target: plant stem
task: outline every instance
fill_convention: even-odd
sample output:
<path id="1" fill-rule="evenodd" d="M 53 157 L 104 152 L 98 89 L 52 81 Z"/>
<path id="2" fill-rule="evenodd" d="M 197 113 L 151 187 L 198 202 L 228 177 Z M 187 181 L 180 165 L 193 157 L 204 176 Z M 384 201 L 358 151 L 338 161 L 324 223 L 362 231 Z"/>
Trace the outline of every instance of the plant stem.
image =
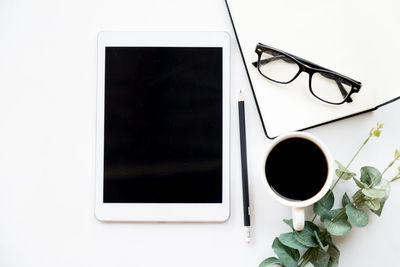
<path id="1" fill-rule="evenodd" d="M 399 154 L 399 156 L 395 156 L 394 160 L 389 163 L 388 165 L 376 180 L 381 179 L 382 179 L 382 178 L 384 174 L 389 168 L 393 166 L 394 163 L 398 160 L 399 160 L 400 156 Z M 375 179 L 374 182 L 373 182 L 367 187 L 370 188 L 371 188 L 371 186 L 375 185 Z M 389 182 L 392 182 L 398 179 L 399 179 L 399 177 L 395 178 L 394 178 Z"/>
<path id="2" fill-rule="evenodd" d="M 400 156 L 399 156 L 395 157 L 395 159 L 391 162 L 390 162 L 383 172 L 382 171 L 381 178 L 385 172 L 400 158 Z"/>
<path id="3" fill-rule="evenodd" d="M 370 135 L 363 143 L 362 145 L 357 151 L 346 167 L 346 169 L 347 169 L 357 156 L 363 148 L 367 143 L 371 137 Z"/>
<path id="4" fill-rule="evenodd" d="M 357 151 L 349 162 L 346 167 L 347 170 L 351 164 L 361 151 L 368 142 L 369 140 L 369 139 L 373 136 L 369 135 Z M 341 179 L 343 175 L 343 172 L 338 178 L 330 190 L 332 191 L 328 192 L 328 197 L 333 191 L 333 190 Z M 312 220 L 312 222 L 314 222 L 317 216 L 317 214 L 315 214 Z"/>
<path id="5" fill-rule="evenodd" d="M 400 179 L 400 176 L 397 176 L 393 178 L 390 180 L 390 184 L 391 183 L 395 181 Z"/>
<path id="6" fill-rule="evenodd" d="M 301 256 L 298 262 L 300 267 L 301 265 L 302 267 L 304 260 L 304 258 L 310 249 L 311 248 L 307 249 L 305 253 Z"/>
<path id="7" fill-rule="evenodd" d="M 394 161 L 392 161 L 391 164 L 389 164 L 381 174 L 381 178 L 385 172 L 392 166 L 390 165 L 394 163 Z"/>
<path id="8" fill-rule="evenodd" d="M 302 267 L 308 262 L 311 256 L 313 248 L 308 248 L 306 251 L 299 260 L 299 266 Z M 300 262 L 301 260 L 301 264 Z"/>

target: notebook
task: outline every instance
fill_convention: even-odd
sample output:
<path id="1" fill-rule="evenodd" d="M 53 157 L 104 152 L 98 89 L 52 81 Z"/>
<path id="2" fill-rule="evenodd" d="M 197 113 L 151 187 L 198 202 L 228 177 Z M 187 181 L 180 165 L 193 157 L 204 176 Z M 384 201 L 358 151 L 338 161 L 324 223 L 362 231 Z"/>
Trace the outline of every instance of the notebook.
<path id="1" fill-rule="evenodd" d="M 397 32 L 400 28 L 400 17 L 397 12 L 400 8 L 400 2 L 393 0 L 381 0 L 378 5 L 375 1 L 305 1 L 225 0 L 243 59 L 265 133 L 268 138 L 273 138 L 287 131 L 303 130 L 376 109 L 400 98 L 399 78 L 400 74 L 400 36 Z M 252 64 L 257 58 L 255 51 L 257 43 L 263 43 L 300 57 L 359 81 L 363 84 L 359 93 L 352 95 L 353 102 L 340 105 L 330 105 L 319 100 L 311 94 L 308 86 L 309 76 L 304 72 L 292 83 L 283 85 L 271 82 L 264 78 Z"/>

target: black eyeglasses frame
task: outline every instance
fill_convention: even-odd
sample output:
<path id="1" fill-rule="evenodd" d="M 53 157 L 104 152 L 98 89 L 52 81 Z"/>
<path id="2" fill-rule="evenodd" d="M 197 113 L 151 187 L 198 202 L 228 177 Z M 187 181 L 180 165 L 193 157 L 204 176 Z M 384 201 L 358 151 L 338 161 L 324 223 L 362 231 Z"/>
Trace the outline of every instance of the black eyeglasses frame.
<path id="1" fill-rule="evenodd" d="M 333 71 L 297 56 L 291 54 L 264 44 L 258 43 L 255 50 L 258 56 L 258 61 L 252 63 L 258 70 L 261 75 L 271 81 L 282 84 L 286 84 L 290 83 L 296 79 L 303 71 L 309 74 L 309 89 L 312 95 L 318 99 L 326 103 L 334 105 L 340 105 L 345 102 L 349 103 L 352 102 L 351 95 L 359 92 L 362 85 L 362 83 L 355 80 L 339 73 Z M 272 52 L 271 54 L 280 54 L 289 58 L 293 61 L 299 66 L 299 70 L 295 76 L 290 80 L 286 82 L 283 82 L 272 79 L 263 74 L 260 69 L 260 65 L 261 57 L 262 53 L 267 51 Z M 314 93 L 312 89 L 312 77 L 315 73 L 319 73 L 322 75 L 336 76 L 346 83 L 352 87 L 349 93 L 345 92 L 347 93 L 342 102 L 337 103 L 328 101 L 321 98 Z M 343 95 L 344 88 L 340 88 L 341 83 L 337 83 L 340 89 L 342 94 Z"/>

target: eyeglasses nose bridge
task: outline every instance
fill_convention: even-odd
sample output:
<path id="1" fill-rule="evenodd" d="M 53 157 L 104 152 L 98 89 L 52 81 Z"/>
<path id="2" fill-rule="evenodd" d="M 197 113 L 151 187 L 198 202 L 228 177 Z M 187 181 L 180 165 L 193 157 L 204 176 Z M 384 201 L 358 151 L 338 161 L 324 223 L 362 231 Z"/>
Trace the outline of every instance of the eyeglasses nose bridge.
<path id="1" fill-rule="evenodd" d="M 303 65 L 301 65 L 301 68 L 300 68 L 302 72 L 306 72 L 311 77 L 314 72 L 312 69 L 308 68 Z"/>

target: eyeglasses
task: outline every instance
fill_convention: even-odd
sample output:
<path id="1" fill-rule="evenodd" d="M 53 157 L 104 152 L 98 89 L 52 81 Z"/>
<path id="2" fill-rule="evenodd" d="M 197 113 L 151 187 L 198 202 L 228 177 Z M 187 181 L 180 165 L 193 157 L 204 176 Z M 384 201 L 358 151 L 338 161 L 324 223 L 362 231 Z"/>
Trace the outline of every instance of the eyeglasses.
<path id="1" fill-rule="evenodd" d="M 255 51 L 258 56 L 258 61 L 252 63 L 264 77 L 274 82 L 283 84 L 287 84 L 295 80 L 303 71 L 309 74 L 309 87 L 311 94 L 320 100 L 327 103 L 337 105 L 343 104 L 345 102 L 349 103 L 353 101 L 350 96 L 354 93 L 358 93 L 362 85 L 362 83 L 338 73 L 330 70 L 304 59 L 266 45 L 259 43 L 257 46 Z"/>

